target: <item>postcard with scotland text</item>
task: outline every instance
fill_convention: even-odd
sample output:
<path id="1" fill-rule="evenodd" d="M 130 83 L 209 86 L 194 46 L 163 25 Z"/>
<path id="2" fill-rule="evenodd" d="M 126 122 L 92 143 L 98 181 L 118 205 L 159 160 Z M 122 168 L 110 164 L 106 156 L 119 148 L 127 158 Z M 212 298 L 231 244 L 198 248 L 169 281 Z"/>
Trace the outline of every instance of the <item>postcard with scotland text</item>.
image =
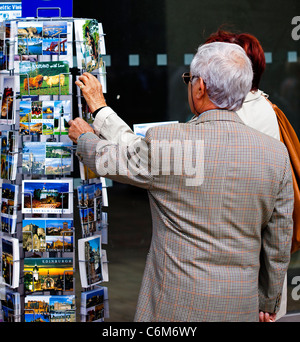
<path id="1" fill-rule="evenodd" d="M 30 62 L 27 61 L 19 63 L 20 83 L 20 96 L 41 95 L 66 95 L 70 94 L 69 73 L 69 64 L 67 61 L 45 62 Z"/>
<path id="2" fill-rule="evenodd" d="M 71 108 L 71 100 L 58 100 L 54 101 L 44 100 L 38 100 L 34 101 L 28 100 L 21 100 L 19 108 L 19 133 L 22 135 L 68 135 L 68 131 L 69 127 L 68 122 L 72 119 Z"/>

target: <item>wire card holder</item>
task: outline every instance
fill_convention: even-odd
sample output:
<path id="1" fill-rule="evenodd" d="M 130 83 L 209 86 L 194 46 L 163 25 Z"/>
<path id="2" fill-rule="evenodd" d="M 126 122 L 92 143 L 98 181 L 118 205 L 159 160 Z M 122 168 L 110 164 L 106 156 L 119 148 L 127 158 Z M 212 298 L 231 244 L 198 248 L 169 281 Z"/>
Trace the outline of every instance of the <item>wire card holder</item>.
<path id="1" fill-rule="evenodd" d="M 18 18 L 0 23 L 0 122 L 1 180 L 1 213 L 0 252 L 2 256 L 1 270 L 6 297 L 0 298 L 0 321 L 49 322 L 75 322 L 77 301 L 81 300 L 79 316 L 81 321 L 102 321 L 109 316 L 107 288 L 98 285 L 108 280 L 108 263 L 106 253 L 101 244 L 107 244 L 107 213 L 101 209 L 108 206 L 107 187 L 103 179 L 91 178 L 89 172 L 83 177 L 79 163 L 79 171 L 86 202 L 78 202 L 78 210 L 83 238 L 78 240 L 80 254 L 78 258 L 80 276 L 84 271 L 81 298 L 75 298 L 76 246 L 73 204 L 74 194 L 72 173 L 77 170 L 74 164 L 74 155 L 76 148 L 68 137 L 68 123 L 77 113 L 73 109 L 78 106 L 79 116 L 83 116 L 82 109 L 83 98 L 78 88 L 74 90 L 73 78 L 86 71 L 91 72 L 101 83 L 105 94 L 107 90 L 106 81 L 107 74 L 103 57 L 106 53 L 105 40 L 102 24 L 93 19 L 61 18 L 61 8 L 37 8 L 36 18 Z M 23 186 L 16 194 L 14 201 L 4 195 L 4 183 L 16 188 Z M 59 11 L 58 17 L 46 18 L 38 16 L 46 9 L 54 9 Z M 88 243 L 91 250 L 88 254 L 80 248 Z M 93 197 L 88 196 L 90 188 L 94 189 Z M 98 250 L 93 249 L 97 240 Z M 12 307 L 7 303 L 13 303 Z"/>

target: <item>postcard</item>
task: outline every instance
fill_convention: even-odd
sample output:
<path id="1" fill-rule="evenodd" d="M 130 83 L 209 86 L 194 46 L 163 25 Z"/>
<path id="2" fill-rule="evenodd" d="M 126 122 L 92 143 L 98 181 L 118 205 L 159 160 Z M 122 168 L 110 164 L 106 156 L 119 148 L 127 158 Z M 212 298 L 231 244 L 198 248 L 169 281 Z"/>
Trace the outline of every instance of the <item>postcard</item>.
<path id="1" fill-rule="evenodd" d="M 33 21 L 19 21 L 17 25 L 18 50 L 17 48 L 18 55 L 42 55 L 42 50 L 43 22 Z"/>
<path id="2" fill-rule="evenodd" d="M 101 234 L 101 238 L 102 244 L 107 244 L 108 242 L 108 216 L 107 212 L 102 212 L 102 219 L 99 227 Z"/>
<path id="3" fill-rule="evenodd" d="M 15 91 L 14 92 L 15 86 L 15 81 L 14 83 L 15 78 L 12 76 L 6 76 L 6 75 L 0 78 L 0 91 L 2 94 L 1 98 L 0 119 L 0 124 L 10 125 L 15 123 L 15 107 L 16 102 Z"/>
<path id="4" fill-rule="evenodd" d="M 102 201 L 102 183 L 88 183 L 90 184 L 85 184 L 77 187 L 78 198 L 78 202 L 81 207 L 90 208 L 94 208 L 96 212 L 100 206 L 101 209 Z"/>
<path id="5" fill-rule="evenodd" d="M 69 127 L 68 122 L 72 119 L 71 102 L 70 100 L 64 100 L 60 101 L 54 101 L 54 135 L 68 135 L 68 131 Z"/>
<path id="6" fill-rule="evenodd" d="M 70 90 L 71 84 L 69 81 L 69 64 L 67 61 L 43 62 L 32 62 L 27 61 L 19 63 L 19 71 L 20 75 L 19 79 L 20 83 L 20 96 L 29 95 L 66 95 L 70 94 Z"/>
<path id="7" fill-rule="evenodd" d="M 99 178 L 99 177 L 100 176 L 95 173 L 85 165 L 81 162 L 79 162 L 80 176 L 81 179 L 84 180 L 91 180 Z"/>
<path id="8" fill-rule="evenodd" d="M 14 292 L 10 290 L 6 290 L 2 298 L 2 295 L 1 298 L 1 305 L 3 321 L 6 322 L 20 322 L 21 320 L 21 316 L 20 295 L 18 292 Z"/>
<path id="9" fill-rule="evenodd" d="M 107 93 L 107 79 L 106 75 L 107 75 L 106 69 L 106 65 L 102 57 L 99 60 L 99 67 L 95 70 L 91 72 L 99 81 L 101 84 L 103 93 Z"/>
<path id="10" fill-rule="evenodd" d="M 8 71 L 13 69 L 14 67 L 14 57 L 13 59 L 14 51 L 14 40 L 16 29 L 16 22 L 14 21 L 3 21 L 2 23 L 0 19 L 0 70 L 3 70 Z"/>
<path id="11" fill-rule="evenodd" d="M 99 39 L 100 37 L 99 32 L 99 28 L 97 20 L 93 19 L 77 19 L 74 21 L 75 29 L 75 36 L 76 44 L 77 60 L 78 68 L 83 69 L 88 72 L 92 72 L 94 70 L 99 68 L 100 52 Z"/>
<path id="12" fill-rule="evenodd" d="M 104 30 L 103 32 L 103 27 L 102 23 L 100 23 L 98 24 L 99 36 L 99 51 L 100 55 L 106 55 L 105 37 Z"/>
<path id="13" fill-rule="evenodd" d="M 49 302 L 50 296 L 48 295 L 26 295 L 25 298 L 24 311 L 25 315 L 25 322 L 46 323 L 50 322 L 50 313 Z"/>
<path id="14" fill-rule="evenodd" d="M 153 123 L 135 124 L 133 126 L 133 130 L 136 135 L 143 137 L 145 137 L 147 130 L 152 127 L 163 125 L 178 123 L 178 121 L 170 121 L 166 122 L 157 122 Z"/>
<path id="15" fill-rule="evenodd" d="M 74 237 L 73 228 L 73 219 L 50 218 L 46 219 L 36 218 L 27 218 L 22 220 L 23 248 L 24 252 L 50 252 L 54 251 L 67 252 L 73 252 Z"/>
<path id="16" fill-rule="evenodd" d="M 101 235 L 84 238 L 78 240 L 78 251 L 79 267 L 81 283 L 82 287 L 85 288 L 92 286 L 104 281 L 108 281 L 107 263 L 106 256 L 106 252 L 102 251 L 101 244 Z"/>
<path id="17" fill-rule="evenodd" d="M 96 231 L 96 222 L 94 213 L 93 208 L 89 208 L 85 209 L 80 209 L 79 211 L 81 222 L 82 228 L 82 232 L 83 236 L 85 236 L 91 233 L 97 232 Z"/>
<path id="18" fill-rule="evenodd" d="M 35 214 L 39 213 L 50 214 L 69 214 L 73 212 L 73 179 L 68 179 L 66 178 L 62 180 L 22 180 L 22 213 L 28 213 Z"/>
<path id="19" fill-rule="evenodd" d="M 93 124 L 94 120 L 94 119 L 90 110 L 83 96 L 79 87 L 76 87 L 77 92 L 78 106 L 79 117 L 83 118 L 87 123 L 92 124 Z M 76 76 L 76 80 L 78 80 L 80 76 Z"/>
<path id="20" fill-rule="evenodd" d="M 33 101 L 29 100 L 20 100 L 19 121 L 19 133 L 23 135 L 68 135 L 68 131 L 69 127 L 68 122 L 72 119 L 71 104 L 71 100 L 41 101 Z"/>
<path id="21" fill-rule="evenodd" d="M 23 219 L 22 224 L 23 244 L 23 248 L 24 252 L 33 251 L 41 252 L 45 252 L 46 250 L 46 226 L 45 228 L 46 223 L 44 219 L 35 219 L 31 218 L 29 219 Z"/>
<path id="22" fill-rule="evenodd" d="M 3 70 L 8 71 L 10 68 L 10 62 L 11 58 L 10 51 L 10 45 L 9 41 L 6 37 L 6 32 L 7 24 L 6 24 L 0 20 L 0 70 Z"/>
<path id="23" fill-rule="evenodd" d="M 31 56 L 39 56 L 43 61 L 58 60 L 68 60 L 71 68 L 73 63 L 72 59 L 73 23 L 65 21 L 49 21 L 19 21 L 17 29 L 17 45 L 16 50 L 21 61 Z"/>
<path id="24" fill-rule="evenodd" d="M 24 258 L 24 283 L 26 292 L 52 291 L 73 291 L 73 258 Z"/>
<path id="25" fill-rule="evenodd" d="M 103 322 L 105 318 L 109 318 L 108 292 L 107 287 L 96 286 L 94 290 L 87 291 L 81 293 L 81 317 L 82 315 L 81 322 Z"/>
<path id="26" fill-rule="evenodd" d="M 6 29 L 5 25 L 3 21 L 0 21 L 0 70 L 3 70 L 8 69 L 8 54 L 6 51 L 6 40 L 5 42 L 6 34 Z"/>
<path id="27" fill-rule="evenodd" d="M 14 234 L 16 230 L 17 212 L 18 196 L 19 186 L 14 184 L 5 183 L 2 181 L 0 182 L 1 186 L 1 228 L 2 232 L 8 233 L 10 234 Z"/>
<path id="28" fill-rule="evenodd" d="M 101 230 L 102 214 L 102 193 L 103 191 L 102 186 L 102 182 L 96 183 L 86 184 L 77 187 L 78 204 L 80 209 L 79 211 L 82 227 L 84 237 L 85 236 L 90 233 L 92 233 L 98 230 Z"/>
<path id="29" fill-rule="evenodd" d="M 45 21 L 43 24 L 43 47 L 42 51 L 43 51 L 42 55 L 67 55 L 68 45 L 67 41 L 68 33 L 68 22 L 63 22 Z"/>
<path id="30" fill-rule="evenodd" d="M 16 178 L 18 159 L 18 137 L 15 131 L 1 131 L 0 134 L 1 159 L 1 179 L 15 180 Z"/>
<path id="31" fill-rule="evenodd" d="M 17 214 L 17 202 L 19 185 L 7 183 L 5 183 L 2 181 L 0 182 L 1 186 L 1 194 L 2 208 L 1 210 L 2 214 L 13 215 Z"/>
<path id="32" fill-rule="evenodd" d="M 43 24 L 43 49 L 41 58 L 43 61 L 50 60 L 54 61 L 59 60 L 68 61 L 70 69 L 73 65 L 73 22 L 59 21 L 45 21 Z"/>
<path id="33" fill-rule="evenodd" d="M 102 190 L 102 206 L 104 207 L 108 207 L 108 200 L 107 187 L 103 187 Z"/>
<path id="34" fill-rule="evenodd" d="M 72 162 L 72 143 L 58 142 L 23 142 L 22 159 L 22 170 L 23 174 L 57 175 L 70 174 L 72 170 L 71 166 Z"/>
<path id="35" fill-rule="evenodd" d="M 19 240 L 11 237 L 6 236 L 2 238 L 2 272 L 1 274 L 5 285 L 12 288 L 16 288 L 19 286 L 20 272 L 20 267 L 19 244 Z"/>
<path id="36" fill-rule="evenodd" d="M 80 87 L 76 87 L 78 103 L 78 111 L 79 117 L 83 118 L 84 120 L 90 124 L 93 124 L 94 120 L 94 119 L 90 110 L 79 88 Z M 98 176 L 93 172 L 82 165 L 81 164 L 80 169 L 81 179 L 85 180 L 94 178 L 98 178 Z M 105 64 L 103 64 L 103 72 L 99 74 L 93 74 L 99 81 L 101 83 L 103 92 L 106 93 L 107 91 L 106 81 L 106 77 Z M 78 80 L 79 75 L 75 78 Z"/>
<path id="37" fill-rule="evenodd" d="M 24 313 L 25 311 L 25 322 L 75 322 L 76 316 L 75 299 L 75 295 L 65 296 L 67 295 L 61 295 L 57 296 L 53 295 L 26 295 L 25 298 Z"/>
<path id="38" fill-rule="evenodd" d="M 15 217 L 7 217 L 2 214 L 1 217 L 1 228 L 2 232 L 4 232 L 10 234 L 15 234 L 16 230 L 17 218 Z"/>
<path id="39" fill-rule="evenodd" d="M 46 145 L 45 143 L 35 142 L 24 142 L 23 144 L 22 155 L 22 173 L 27 174 L 39 174 L 44 175 L 45 173 Z"/>

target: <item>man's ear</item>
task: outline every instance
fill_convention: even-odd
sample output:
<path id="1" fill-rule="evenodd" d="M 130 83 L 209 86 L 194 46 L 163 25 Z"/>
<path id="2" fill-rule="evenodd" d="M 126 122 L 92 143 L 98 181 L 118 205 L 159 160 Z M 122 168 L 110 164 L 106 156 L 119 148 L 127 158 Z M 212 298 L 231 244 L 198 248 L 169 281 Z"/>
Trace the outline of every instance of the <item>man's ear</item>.
<path id="1" fill-rule="evenodd" d="M 196 89 L 196 95 L 197 99 L 200 99 L 205 95 L 206 91 L 206 87 L 204 82 L 202 78 L 200 77 L 197 81 L 194 86 Z"/>

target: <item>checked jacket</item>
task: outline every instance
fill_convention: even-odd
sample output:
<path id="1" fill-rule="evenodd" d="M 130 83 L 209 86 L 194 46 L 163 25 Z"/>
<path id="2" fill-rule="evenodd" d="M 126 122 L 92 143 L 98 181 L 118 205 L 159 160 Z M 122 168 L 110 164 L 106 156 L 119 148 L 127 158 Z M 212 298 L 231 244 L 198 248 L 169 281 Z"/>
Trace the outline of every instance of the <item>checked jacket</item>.
<path id="1" fill-rule="evenodd" d="M 78 158 L 93 171 L 99 175 L 120 182 L 134 185 L 148 190 L 152 216 L 152 237 L 136 311 L 135 320 L 160 322 L 167 321 L 258 321 L 258 311 L 278 312 L 284 277 L 289 263 L 293 223 L 293 187 L 289 158 L 286 148 L 281 142 L 245 125 L 235 112 L 224 110 L 213 110 L 205 112 L 188 122 L 154 127 L 148 130 L 145 138 L 138 137 L 109 106 L 97 113 L 94 123 L 95 134 L 87 133 L 79 138 L 77 149 Z M 174 142 L 171 152 L 166 155 L 164 148 Z M 128 165 L 131 161 L 136 166 L 135 173 L 129 170 Z M 170 164 L 169 173 L 161 167 Z M 192 144 L 193 148 L 184 148 L 186 142 Z M 180 175 L 180 166 L 184 166 Z"/>

